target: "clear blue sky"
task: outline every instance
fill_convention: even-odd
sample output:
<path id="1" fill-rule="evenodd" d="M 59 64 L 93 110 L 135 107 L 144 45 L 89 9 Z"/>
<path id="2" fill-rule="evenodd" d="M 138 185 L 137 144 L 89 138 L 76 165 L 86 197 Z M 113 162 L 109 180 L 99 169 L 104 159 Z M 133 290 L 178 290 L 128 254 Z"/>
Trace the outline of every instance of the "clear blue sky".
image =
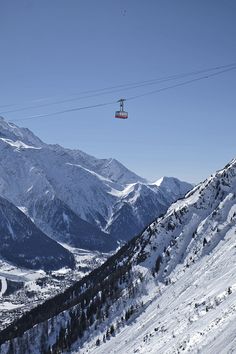
<path id="1" fill-rule="evenodd" d="M 84 91 L 144 80 L 236 62 L 236 0 L 98 0 L 4 0 L 0 0 L 0 71 L 1 83 L 0 106 L 7 105 L 2 111 L 25 106 L 73 97 Z M 139 174 L 151 180 L 155 180 L 163 175 L 174 176 L 193 182 L 202 180 L 236 156 L 236 70 L 223 75 L 128 102 L 126 107 L 130 116 L 127 121 L 113 119 L 116 105 L 69 113 L 62 115 L 20 122 L 16 124 L 28 127 L 46 142 L 57 143 L 72 148 L 78 148 L 97 157 L 114 157 Z M 12 121 L 37 114 L 41 114 L 63 109 L 95 104 L 149 91 L 153 87 L 137 89 L 131 92 L 127 91 L 41 108 L 2 114 L 7 119 Z"/>

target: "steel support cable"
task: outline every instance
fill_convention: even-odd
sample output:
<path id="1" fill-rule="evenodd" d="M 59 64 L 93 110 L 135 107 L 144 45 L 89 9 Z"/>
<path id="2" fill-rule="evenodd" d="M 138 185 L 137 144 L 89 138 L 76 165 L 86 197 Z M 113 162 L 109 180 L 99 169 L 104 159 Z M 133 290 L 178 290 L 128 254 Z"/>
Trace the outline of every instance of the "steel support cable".
<path id="1" fill-rule="evenodd" d="M 44 107 L 75 101 L 98 96 L 110 94 L 126 90 L 131 90 L 147 86 L 154 85 L 165 82 L 180 79 L 189 76 L 197 75 L 205 72 L 219 70 L 225 68 L 229 68 L 236 65 L 236 63 L 226 65 L 218 66 L 206 69 L 179 74 L 172 75 L 156 79 L 149 80 L 137 82 L 136 83 L 113 86 L 108 88 L 99 89 L 97 90 L 86 91 L 82 94 L 95 92 L 93 94 L 84 96 L 80 96 L 73 98 L 61 100 L 56 101 L 37 105 L 33 105 L 25 107 L 14 109 L 9 110 L 0 112 L 0 114 L 4 114 L 17 112 Z"/>
<path id="2" fill-rule="evenodd" d="M 20 119 L 15 119 L 11 121 L 15 122 L 18 121 L 22 121 L 34 119 L 47 117 L 49 116 L 53 116 L 62 114 L 72 112 L 89 109 L 106 106 L 111 105 L 115 105 L 113 104 L 117 103 L 117 100 L 113 101 L 94 105 L 79 107 L 74 108 L 70 109 L 67 109 L 51 113 L 43 114 L 41 114 L 24 118 Z"/>
<path id="3" fill-rule="evenodd" d="M 164 87 L 156 90 L 151 91 L 141 94 L 133 96 L 127 98 L 126 101 L 130 101 L 142 97 L 150 95 L 164 91 L 178 87 L 184 86 L 189 84 L 216 76 L 233 70 L 236 70 L 236 66 L 230 68 L 206 75 L 179 83 L 169 86 Z M 42 114 L 14 120 L 12 121 L 21 121 L 39 118 L 42 118 L 66 113 L 89 109 L 106 106 L 111 105 L 117 103 L 117 99 L 113 101 L 107 102 L 94 105 L 85 106 L 81 107 L 77 107 L 70 109 L 66 109 L 58 111 L 51 113 Z"/>
<path id="4" fill-rule="evenodd" d="M 154 94 L 160 92 L 168 90 L 174 88 L 190 84 L 194 82 L 198 81 L 219 75 L 229 71 L 236 70 L 236 66 L 234 67 L 217 72 L 206 75 L 196 78 L 186 81 L 162 88 L 137 95 L 126 98 L 126 101 L 134 100 L 135 99 L 146 96 Z"/>

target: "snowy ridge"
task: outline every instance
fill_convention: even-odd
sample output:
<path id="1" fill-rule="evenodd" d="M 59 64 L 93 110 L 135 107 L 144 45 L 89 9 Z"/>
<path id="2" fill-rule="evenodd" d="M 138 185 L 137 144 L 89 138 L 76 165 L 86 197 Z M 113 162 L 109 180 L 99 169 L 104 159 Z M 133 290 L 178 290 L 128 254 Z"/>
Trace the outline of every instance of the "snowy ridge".
<path id="1" fill-rule="evenodd" d="M 0 127 L 1 137 L 5 137 L 13 141 L 18 141 L 16 140 L 23 141 L 28 145 L 31 145 L 36 147 L 40 147 L 44 145 L 45 144 L 28 129 L 26 128 L 21 128 L 12 123 L 8 122 L 2 117 L 0 117 Z"/>
<path id="2" fill-rule="evenodd" d="M 141 234 L 124 246 L 104 264 L 72 287 L 59 297 L 47 302 L 39 309 L 34 311 L 34 321 L 31 325 L 27 316 L 14 324 L 17 328 L 10 327 L 0 333 L 1 350 L 5 354 L 11 345 L 18 354 L 18 348 L 22 346 L 26 349 L 25 353 L 40 353 L 49 345 L 53 353 L 60 351 L 64 353 L 112 353 L 117 354 L 130 353 L 178 353 L 182 352 L 201 353 L 219 353 L 234 352 L 236 348 L 234 336 L 236 325 L 236 274 L 235 270 L 236 260 L 236 159 L 230 162 L 226 167 L 196 187 L 181 200 L 172 205 L 164 216 L 158 218 Z M 31 344 L 28 338 L 33 335 L 37 337 L 36 345 Z M 44 323 L 38 324 L 38 318 L 43 319 Z M 47 338 L 41 342 L 42 337 Z M 11 338 L 11 342 L 5 342 Z"/>
<path id="3" fill-rule="evenodd" d="M 58 145 L 49 145 L 44 143 L 27 129 L 18 127 L 0 118 L 0 152 L 2 152 L 0 162 L 0 195 L 9 200 L 15 205 L 20 207 L 42 231 L 57 241 L 66 243 L 72 246 L 83 248 L 94 249 L 106 252 L 117 248 L 117 240 L 126 241 L 139 232 L 157 216 L 166 211 L 170 204 L 191 189 L 191 185 L 180 181 L 176 182 L 169 180 L 170 188 L 168 189 L 149 184 L 142 178 L 136 175 L 114 159 L 97 159 L 78 150 L 66 149 Z M 136 194 L 131 199 L 130 194 Z"/>
<path id="4" fill-rule="evenodd" d="M 25 149 L 42 149 L 39 147 L 31 146 L 26 144 L 21 141 L 17 140 L 14 142 L 13 140 L 9 139 L 0 138 L 0 140 L 13 147 L 16 147 L 18 149 L 24 148 Z"/>
<path id="5" fill-rule="evenodd" d="M 165 213 L 168 205 L 170 205 L 179 198 L 184 196 L 192 186 L 188 183 L 182 182 L 175 178 L 165 177 L 163 179 L 166 183 L 159 186 L 154 183 L 150 184 L 138 182 L 127 186 L 124 190 L 119 193 L 120 199 L 115 203 L 110 217 L 105 228 L 105 231 L 110 232 L 115 238 L 119 239 L 122 234 L 124 240 L 129 240 L 131 235 L 136 235 L 147 225 L 158 216 Z"/>

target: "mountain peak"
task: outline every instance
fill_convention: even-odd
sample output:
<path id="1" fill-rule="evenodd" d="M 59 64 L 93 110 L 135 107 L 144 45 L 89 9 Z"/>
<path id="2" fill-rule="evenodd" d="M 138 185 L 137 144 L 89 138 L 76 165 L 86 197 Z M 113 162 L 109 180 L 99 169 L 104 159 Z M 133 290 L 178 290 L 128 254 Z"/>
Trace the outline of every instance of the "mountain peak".
<path id="1" fill-rule="evenodd" d="M 187 192 L 185 191 L 192 189 L 193 185 L 189 184 L 191 183 L 184 182 L 178 179 L 179 178 L 163 176 L 155 182 L 152 184 L 169 192 L 170 191 L 175 191 L 179 193 L 177 194 L 183 194 Z"/>
<path id="2" fill-rule="evenodd" d="M 153 183 L 158 186 L 165 184 L 169 184 L 179 182 L 179 179 L 178 179 L 174 177 L 163 176 L 160 178 L 155 182 Z"/>

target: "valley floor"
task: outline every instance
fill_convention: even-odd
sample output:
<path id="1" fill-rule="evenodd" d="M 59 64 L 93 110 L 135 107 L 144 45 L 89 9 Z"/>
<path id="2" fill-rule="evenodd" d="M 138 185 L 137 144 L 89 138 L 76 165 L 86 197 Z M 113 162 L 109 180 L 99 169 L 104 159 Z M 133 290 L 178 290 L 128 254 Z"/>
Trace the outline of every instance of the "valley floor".
<path id="1" fill-rule="evenodd" d="M 16 318 L 20 317 L 25 312 L 43 302 L 47 299 L 61 292 L 95 268 L 99 266 L 107 259 L 108 255 L 97 252 L 92 252 L 62 245 L 67 248 L 74 254 L 76 262 L 76 267 L 73 271 L 69 268 L 63 268 L 56 271 L 48 272 L 41 270 L 29 270 L 16 267 L 0 259 L 0 330 L 4 328 Z"/>

